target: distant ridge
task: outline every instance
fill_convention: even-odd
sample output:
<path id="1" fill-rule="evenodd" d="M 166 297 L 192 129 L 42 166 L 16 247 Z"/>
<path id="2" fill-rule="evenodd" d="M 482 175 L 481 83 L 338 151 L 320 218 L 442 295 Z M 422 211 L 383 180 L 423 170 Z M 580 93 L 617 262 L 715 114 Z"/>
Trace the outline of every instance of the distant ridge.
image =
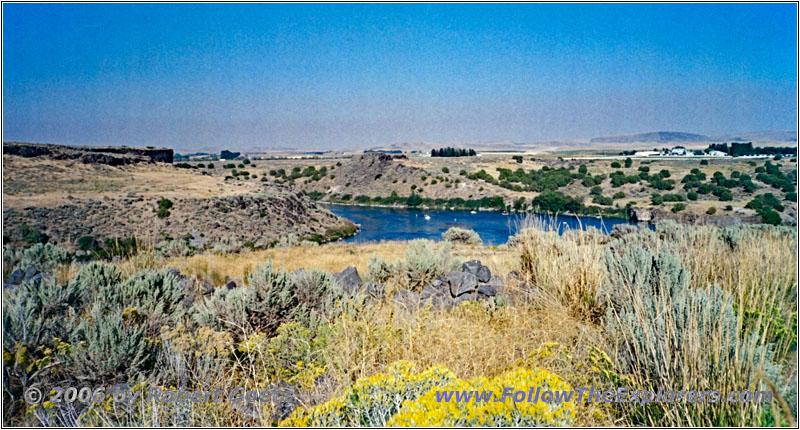
<path id="1" fill-rule="evenodd" d="M 659 131 L 657 132 L 642 133 L 636 134 L 615 136 L 597 137 L 589 140 L 593 143 L 632 143 L 636 142 L 651 143 L 670 143 L 693 142 L 703 142 L 713 140 L 709 136 L 683 132 Z"/>

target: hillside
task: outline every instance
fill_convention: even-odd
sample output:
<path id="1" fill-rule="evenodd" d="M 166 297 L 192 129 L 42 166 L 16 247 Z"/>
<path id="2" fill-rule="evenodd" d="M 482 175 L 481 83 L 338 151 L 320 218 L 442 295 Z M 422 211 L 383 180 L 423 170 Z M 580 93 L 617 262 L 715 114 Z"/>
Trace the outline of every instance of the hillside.
<path id="1" fill-rule="evenodd" d="M 323 241 L 354 233 L 356 228 L 352 223 L 331 213 L 298 191 L 278 184 L 247 184 L 227 182 L 222 178 L 187 169 L 177 169 L 169 163 L 142 163 L 114 165 L 86 162 L 86 154 L 73 158 L 63 159 L 46 155 L 27 158 L 15 155 L 3 155 L 3 221 L 4 243 L 20 245 L 29 240 L 31 235 L 44 234 L 50 241 L 70 249 L 76 249 L 80 238 L 91 237 L 101 244 L 107 239 L 135 237 L 148 240 L 159 247 L 179 238 L 194 248 L 211 248 L 220 241 L 228 241 L 233 244 L 265 247 L 281 240 L 299 241 L 303 239 Z M 159 213 L 159 206 L 168 206 Z"/>

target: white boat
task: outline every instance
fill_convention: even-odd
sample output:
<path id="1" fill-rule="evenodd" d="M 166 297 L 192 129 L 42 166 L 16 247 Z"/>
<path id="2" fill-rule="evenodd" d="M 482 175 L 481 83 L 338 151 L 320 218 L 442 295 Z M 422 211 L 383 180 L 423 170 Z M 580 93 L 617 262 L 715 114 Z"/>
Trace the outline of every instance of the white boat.
<path id="1" fill-rule="evenodd" d="M 478 213 L 474 210 L 470 211 L 470 214 L 476 214 Z"/>
<path id="2" fill-rule="evenodd" d="M 431 218 L 430 216 L 426 214 L 424 217 L 425 220 L 430 220 Z"/>

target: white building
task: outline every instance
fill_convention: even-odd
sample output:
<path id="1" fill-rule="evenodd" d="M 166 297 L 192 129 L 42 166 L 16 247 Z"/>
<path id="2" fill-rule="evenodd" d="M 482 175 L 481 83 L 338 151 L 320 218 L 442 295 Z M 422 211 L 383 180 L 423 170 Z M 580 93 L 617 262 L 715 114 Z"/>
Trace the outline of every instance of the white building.
<path id="1" fill-rule="evenodd" d="M 658 151 L 638 151 L 634 153 L 634 156 L 638 157 L 642 157 L 657 156 L 660 154 Z"/>
<path id="2" fill-rule="evenodd" d="M 680 146 L 676 146 L 669 151 L 669 155 L 676 156 L 683 156 L 687 155 L 687 152 L 685 147 Z"/>
<path id="3" fill-rule="evenodd" d="M 715 150 L 711 150 L 706 153 L 707 156 L 716 157 L 724 157 L 728 156 L 728 154 L 724 152 Z"/>

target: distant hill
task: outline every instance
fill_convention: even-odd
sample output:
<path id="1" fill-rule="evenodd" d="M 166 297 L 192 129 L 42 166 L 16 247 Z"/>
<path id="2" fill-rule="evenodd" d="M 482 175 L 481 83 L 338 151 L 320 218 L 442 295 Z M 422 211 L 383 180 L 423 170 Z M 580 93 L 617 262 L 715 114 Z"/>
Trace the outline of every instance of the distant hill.
<path id="1" fill-rule="evenodd" d="M 710 137 L 697 134 L 682 132 L 658 131 L 660 132 L 654 132 L 615 136 L 597 137 L 589 140 L 593 143 L 632 143 L 636 142 L 649 143 L 672 143 L 695 142 L 703 142 L 713 140 Z"/>
<path id="2" fill-rule="evenodd" d="M 726 142 L 735 141 L 746 141 L 760 142 L 764 141 L 775 142 L 797 143 L 798 135 L 795 130 L 774 130 L 772 131 L 764 131 L 750 132 L 718 136 L 711 138 L 714 140 Z"/>

